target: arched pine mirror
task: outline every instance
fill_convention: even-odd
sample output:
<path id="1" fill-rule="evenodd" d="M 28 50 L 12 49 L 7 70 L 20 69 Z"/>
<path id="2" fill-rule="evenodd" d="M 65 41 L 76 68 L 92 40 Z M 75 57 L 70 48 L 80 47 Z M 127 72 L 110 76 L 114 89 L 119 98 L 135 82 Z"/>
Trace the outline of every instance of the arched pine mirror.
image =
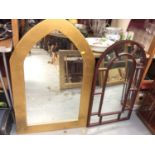
<path id="1" fill-rule="evenodd" d="M 10 61 L 11 71 L 12 87 L 13 93 L 15 114 L 16 120 L 16 129 L 18 133 L 29 133 L 34 132 L 49 131 L 61 129 L 80 127 L 86 126 L 91 88 L 93 73 L 94 65 L 95 63 L 93 54 L 88 44 L 83 36 L 71 23 L 66 20 L 45 20 L 41 22 L 28 31 L 19 42 L 16 46 Z M 55 63 L 59 65 L 56 65 L 48 63 L 48 59 L 50 62 L 50 56 L 49 52 L 51 48 L 47 47 L 47 50 L 43 49 L 37 49 L 38 44 L 45 38 L 55 30 L 61 32 L 73 45 L 76 49 L 68 51 L 64 50 L 59 51 L 59 56 L 58 62 Z M 77 63 L 81 65 L 82 71 L 82 77 L 79 73 L 79 68 L 77 67 Z M 76 71 L 76 76 L 70 76 L 71 71 Z M 72 112 L 72 114 L 70 115 L 67 114 Z"/>

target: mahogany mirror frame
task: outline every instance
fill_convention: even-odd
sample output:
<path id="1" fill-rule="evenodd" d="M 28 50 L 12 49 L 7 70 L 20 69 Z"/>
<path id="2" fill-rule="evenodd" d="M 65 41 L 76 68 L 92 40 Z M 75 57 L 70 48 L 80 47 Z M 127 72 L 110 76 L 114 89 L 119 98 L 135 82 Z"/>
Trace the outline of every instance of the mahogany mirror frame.
<path id="1" fill-rule="evenodd" d="M 18 43 L 17 45 L 16 45 L 10 60 L 11 76 L 13 96 L 14 102 L 14 106 L 16 122 L 16 132 L 20 134 L 25 133 L 29 133 L 46 131 L 50 131 L 62 129 L 72 128 L 85 127 L 87 123 L 88 112 L 89 104 L 93 74 L 95 62 L 95 59 L 93 53 L 90 48 L 87 42 L 83 36 L 78 29 L 75 28 L 71 23 L 66 20 L 62 19 L 49 19 L 41 22 L 28 31 Z M 24 61 L 27 55 L 33 46 L 34 45 L 40 40 L 48 34 L 55 30 L 58 30 L 71 40 L 80 52 L 81 55 L 83 59 L 83 78 L 81 91 L 80 104 L 79 115 L 78 120 L 73 121 L 53 123 L 28 126 L 27 122 L 26 105 L 25 85 L 24 76 Z"/>

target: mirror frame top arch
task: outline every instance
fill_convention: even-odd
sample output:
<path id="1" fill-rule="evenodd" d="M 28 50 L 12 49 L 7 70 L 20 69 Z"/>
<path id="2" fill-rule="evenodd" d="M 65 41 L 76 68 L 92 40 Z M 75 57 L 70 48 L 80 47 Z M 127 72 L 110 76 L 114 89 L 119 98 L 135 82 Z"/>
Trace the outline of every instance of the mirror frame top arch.
<path id="1" fill-rule="evenodd" d="M 18 43 L 15 48 L 11 57 L 10 62 L 11 76 L 13 96 L 14 102 L 14 106 L 16 122 L 16 132 L 19 133 L 30 133 L 37 132 L 50 131 L 62 129 L 82 127 L 86 127 L 87 121 L 89 104 L 91 89 L 92 82 L 93 78 L 93 74 L 95 62 L 95 59 L 93 53 L 90 48 L 87 42 L 79 30 L 68 21 L 63 19 L 49 19 L 41 22 L 28 31 L 22 38 Z M 43 124 L 28 126 L 27 123 L 26 118 L 27 120 L 26 113 L 26 97 L 25 93 L 24 70 L 24 61 L 27 55 L 33 46 L 35 44 L 44 37 L 48 34 L 55 30 L 58 30 L 64 34 L 66 36 L 72 41 L 79 51 L 83 59 L 83 78 L 81 92 L 80 103 L 80 107 L 78 120 L 67 122 L 51 123 L 47 124 Z"/>

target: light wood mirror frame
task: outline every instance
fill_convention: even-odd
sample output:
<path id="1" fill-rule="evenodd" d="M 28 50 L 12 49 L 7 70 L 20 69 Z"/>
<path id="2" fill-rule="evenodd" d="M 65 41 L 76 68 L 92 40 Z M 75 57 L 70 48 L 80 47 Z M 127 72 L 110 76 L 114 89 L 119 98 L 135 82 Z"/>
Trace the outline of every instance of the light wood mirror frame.
<path id="1" fill-rule="evenodd" d="M 95 63 L 95 59 L 93 53 L 85 39 L 78 29 L 75 28 L 71 23 L 66 20 L 60 19 L 49 19 L 41 22 L 28 31 L 18 43 L 15 48 L 11 57 L 10 62 L 11 73 L 12 87 L 14 102 L 14 106 L 16 122 L 16 132 L 21 134 L 22 133 L 29 133 L 47 131 L 57 130 L 62 129 L 82 127 L 85 127 L 87 123 L 88 111 L 91 88 L 93 76 L 93 72 Z M 80 52 L 82 57 L 83 57 L 83 79 L 81 91 L 80 105 L 79 116 L 78 120 L 67 122 L 44 124 L 28 126 L 27 123 L 26 118 L 26 97 L 25 92 L 24 69 L 24 61 L 27 55 L 33 46 L 34 45 L 41 39 L 54 30 L 58 30 L 61 32 L 71 40 Z"/>

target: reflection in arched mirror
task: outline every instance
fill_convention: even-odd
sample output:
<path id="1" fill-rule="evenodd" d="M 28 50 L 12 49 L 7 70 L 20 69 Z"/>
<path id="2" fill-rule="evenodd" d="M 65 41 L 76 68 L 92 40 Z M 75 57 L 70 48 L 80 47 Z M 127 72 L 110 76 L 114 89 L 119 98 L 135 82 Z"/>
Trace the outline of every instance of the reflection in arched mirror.
<path id="1" fill-rule="evenodd" d="M 112 63 L 111 60 L 114 55 L 115 57 L 115 53 L 111 53 L 106 56 L 107 57 L 100 65 L 98 75 L 97 74 L 98 78 L 101 76 L 103 77 L 101 79 L 100 77 L 100 82 L 97 80 L 95 92 L 97 92 L 93 99 L 93 106 L 92 111 L 102 113 L 100 114 L 105 116 L 102 119 L 102 121 L 107 121 L 113 119 L 117 119 L 118 115 L 116 115 L 118 113 L 122 110 L 122 105 L 124 102 L 124 97 L 123 93 L 124 89 L 127 90 L 125 87 L 129 80 L 129 77 L 133 79 L 132 74 L 130 69 L 130 76 L 129 74 L 129 66 L 134 69 L 133 60 L 131 59 L 127 59 L 129 58 L 125 56 L 119 57 L 117 57 Z M 99 119 L 98 117 L 94 117 L 92 120 L 92 124 L 94 120 L 95 122 Z M 116 114 L 112 115 L 110 114 L 112 113 L 116 113 Z"/>
<path id="2" fill-rule="evenodd" d="M 66 122 L 74 120 L 78 120 L 79 114 L 80 103 L 81 87 L 83 68 L 83 61 L 81 56 L 79 52 L 71 41 L 64 35 L 58 31 L 54 31 L 46 36 L 35 45 L 31 49 L 24 62 L 25 91 L 26 93 L 26 105 L 27 125 L 34 125 L 51 123 L 62 122 Z"/>
<path id="3" fill-rule="evenodd" d="M 119 121 L 125 120 L 129 119 L 134 105 L 135 100 L 139 87 L 146 61 L 145 53 L 142 47 L 138 44 L 134 42 L 130 41 L 121 41 L 116 43 L 107 49 L 101 56 L 97 63 L 94 75 L 90 105 L 89 117 L 88 122 L 88 126 L 92 126 Z"/>

